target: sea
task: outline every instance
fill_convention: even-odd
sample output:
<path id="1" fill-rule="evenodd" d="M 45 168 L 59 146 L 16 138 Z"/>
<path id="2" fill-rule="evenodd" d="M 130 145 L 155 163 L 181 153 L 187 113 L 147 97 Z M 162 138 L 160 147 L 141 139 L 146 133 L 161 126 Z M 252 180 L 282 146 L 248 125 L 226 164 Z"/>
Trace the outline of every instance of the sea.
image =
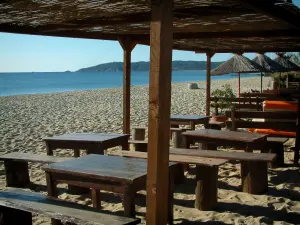
<path id="1" fill-rule="evenodd" d="M 123 72 L 32 72 L 30 73 L 0 73 L 0 96 L 6 96 L 30 94 L 36 94 L 57 92 L 61 92 L 81 90 L 88 90 L 108 88 L 118 87 L 122 87 L 123 79 Z M 201 81 L 206 80 L 206 71 L 172 71 L 172 82 L 184 82 Z M 147 85 L 149 82 L 149 72 L 132 72 L 131 77 L 131 85 Z M 212 76 L 212 80 L 220 80 L 237 79 L 236 74 L 229 74 L 221 76 Z M 242 77 L 257 76 L 257 74 L 244 74 L 240 76 Z"/>

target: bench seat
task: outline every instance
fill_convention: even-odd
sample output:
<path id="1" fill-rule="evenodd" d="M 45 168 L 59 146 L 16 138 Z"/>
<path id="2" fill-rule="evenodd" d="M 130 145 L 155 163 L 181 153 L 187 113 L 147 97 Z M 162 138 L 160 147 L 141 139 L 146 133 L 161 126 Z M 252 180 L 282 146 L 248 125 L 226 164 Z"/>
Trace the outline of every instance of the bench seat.
<path id="1" fill-rule="evenodd" d="M 72 158 L 62 157 L 56 157 L 52 156 L 42 155 L 27 153 L 12 152 L 7 154 L 0 155 L 0 161 L 4 161 L 5 170 L 6 174 L 6 182 L 8 187 L 23 187 L 30 183 L 29 173 L 28 166 L 28 162 L 36 163 L 49 164 L 71 159 Z"/>
<path id="2" fill-rule="evenodd" d="M 180 177 L 180 179 L 184 178 L 184 173 L 183 166 L 186 164 L 196 164 L 196 178 L 197 182 L 195 192 L 196 197 L 195 198 L 195 208 L 206 211 L 207 210 L 212 210 L 217 204 L 217 192 L 218 170 L 219 166 L 228 162 L 228 160 L 220 159 L 216 159 L 204 158 L 192 156 L 180 155 L 170 154 L 169 161 L 180 163 L 178 168 L 173 176 L 176 178 Z M 108 153 L 110 155 L 137 158 L 142 158 L 147 159 L 147 153 L 143 152 L 123 151 L 117 151 Z"/>
<path id="3" fill-rule="evenodd" d="M 112 215 L 87 206 L 65 201 L 49 198 L 46 196 L 38 193 L 22 191 L 23 190 L 8 190 L 0 192 L 0 224 L 9 225 L 32 225 L 32 212 L 41 216 L 49 217 L 53 219 L 53 224 L 63 224 L 59 221 L 70 224 L 74 224 L 105 225 L 103 224 L 112 225 L 136 224 L 140 223 L 140 219 L 129 218 L 121 216 Z"/>
<path id="4" fill-rule="evenodd" d="M 276 155 L 272 153 L 261 153 L 239 152 L 229 152 L 221 151 L 203 150 L 175 148 L 170 148 L 170 154 L 179 155 L 184 155 L 194 157 L 202 157 L 222 159 L 231 160 L 239 160 L 241 164 L 241 170 L 242 190 L 247 193 L 254 194 L 261 194 L 266 192 L 268 188 L 268 168 L 267 164 L 272 162 L 276 159 Z"/>

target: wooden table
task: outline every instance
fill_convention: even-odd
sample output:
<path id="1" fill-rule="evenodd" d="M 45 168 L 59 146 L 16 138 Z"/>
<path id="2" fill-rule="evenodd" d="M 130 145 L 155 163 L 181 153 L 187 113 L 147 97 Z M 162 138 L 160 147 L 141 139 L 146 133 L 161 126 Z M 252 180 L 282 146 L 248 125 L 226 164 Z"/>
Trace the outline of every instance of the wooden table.
<path id="1" fill-rule="evenodd" d="M 200 124 L 208 125 L 209 121 L 209 118 L 210 120 L 211 116 L 206 116 L 188 115 L 171 115 L 170 120 L 171 126 L 177 125 L 190 125 L 192 130 L 195 130 L 195 125 Z"/>
<path id="2" fill-rule="evenodd" d="M 183 132 L 183 136 L 186 137 L 186 148 L 189 148 L 190 143 L 195 141 L 216 145 L 214 146 L 223 145 L 244 148 L 245 152 L 253 152 L 253 147 L 264 146 L 264 139 L 265 141 L 268 135 L 265 134 L 251 133 L 232 131 L 224 131 L 209 129 L 204 129 L 200 130 Z M 241 161 L 241 171 L 242 187 L 243 191 L 248 193 L 255 194 L 261 193 L 265 191 L 268 186 L 267 179 L 267 163 L 258 161 Z"/>
<path id="3" fill-rule="evenodd" d="M 58 148 L 65 149 L 73 149 L 75 158 L 80 156 L 80 149 L 86 149 L 88 154 L 103 154 L 105 149 L 110 148 L 121 145 L 123 149 L 128 150 L 128 142 L 129 134 L 101 133 L 72 133 L 70 134 L 66 134 L 58 136 L 51 137 L 47 137 L 43 139 L 45 141 L 47 150 L 47 155 L 53 155 L 53 150 Z"/>
<path id="4" fill-rule="evenodd" d="M 226 131 L 210 129 L 202 129 L 200 130 L 191 131 L 183 132 L 182 134 L 186 139 L 186 148 L 189 148 L 189 144 L 192 142 L 196 141 L 204 143 L 212 144 L 220 146 L 223 145 L 237 147 L 242 147 L 244 148 L 246 152 L 253 152 L 253 145 L 265 140 L 268 135 L 266 134 L 252 133 L 232 131 Z"/>
<path id="5" fill-rule="evenodd" d="M 110 191 L 121 194 L 123 197 L 124 213 L 127 217 L 135 217 L 135 195 L 137 191 L 142 190 L 146 188 L 147 170 L 147 160 L 141 159 L 125 158 L 125 157 L 90 154 L 89 155 L 45 166 L 46 177 L 48 192 L 48 196 L 57 197 L 57 189 L 56 185 L 60 182 L 92 189 L 91 190 L 93 207 L 97 208 L 101 208 L 100 194 L 100 190 Z M 170 163 L 169 192 L 169 221 L 173 221 L 173 183 L 172 170 L 178 165 L 174 163 Z"/>

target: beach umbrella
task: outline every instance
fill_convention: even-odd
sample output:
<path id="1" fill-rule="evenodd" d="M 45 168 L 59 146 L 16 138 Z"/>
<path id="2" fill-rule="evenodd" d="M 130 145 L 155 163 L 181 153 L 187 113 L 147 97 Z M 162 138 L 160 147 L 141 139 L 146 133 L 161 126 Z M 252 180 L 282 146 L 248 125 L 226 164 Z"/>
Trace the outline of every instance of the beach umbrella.
<path id="1" fill-rule="evenodd" d="M 243 55 L 235 54 L 233 57 L 223 63 L 213 70 L 212 69 L 211 74 L 212 76 L 221 75 L 232 73 L 238 73 L 238 97 L 240 97 L 240 74 L 243 73 L 255 73 L 264 72 L 264 69 L 254 62 L 253 62 L 244 56 Z"/>
<path id="2" fill-rule="evenodd" d="M 296 64 L 292 62 L 286 57 L 285 57 L 281 54 L 280 54 L 273 60 L 276 62 L 287 69 L 288 70 L 284 72 L 295 71 L 300 71 L 300 67 L 296 65 Z M 287 78 L 287 85 L 288 83 L 288 76 Z M 281 76 L 281 71 L 280 73 L 280 78 Z"/>
<path id="3" fill-rule="evenodd" d="M 263 72 L 271 73 L 280 72 L 287 72 L 288 70 L 288 69 L 282 66 L 275 61 L 270 58 L 267 56 L 263 54 L 258 53 L 254 59 L 251 60 L 261 66 L 264 70 L 265 71 L 261 71 L 261 94 L 262 92 L 262 76 Z"/>

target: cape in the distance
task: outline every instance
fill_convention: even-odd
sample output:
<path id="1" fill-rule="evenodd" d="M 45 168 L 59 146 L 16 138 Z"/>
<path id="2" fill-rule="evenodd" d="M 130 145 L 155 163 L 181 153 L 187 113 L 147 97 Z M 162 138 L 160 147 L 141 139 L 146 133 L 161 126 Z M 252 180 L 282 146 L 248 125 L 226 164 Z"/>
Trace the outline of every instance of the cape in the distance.
<path id="1" fill-rule="evenodd" d="M 206 61 L 173 61 L 172 64 L 172 70 L 175 71 L 181 71 L 206 70 Z M 80 69 L 76 72 L 119 72 L 123 71 L 123 62 L 112 62 L 108 63 L 105 63 L 90 67 Z M 149 62 L 141 61 L 139 62 L 132 62 L 131 67 L 132 71 L 149 71 L 150 66 Z M 212 62 L 211 65 L 212 69 L 213 69 L 218 66 L 224 62 Z"/>

